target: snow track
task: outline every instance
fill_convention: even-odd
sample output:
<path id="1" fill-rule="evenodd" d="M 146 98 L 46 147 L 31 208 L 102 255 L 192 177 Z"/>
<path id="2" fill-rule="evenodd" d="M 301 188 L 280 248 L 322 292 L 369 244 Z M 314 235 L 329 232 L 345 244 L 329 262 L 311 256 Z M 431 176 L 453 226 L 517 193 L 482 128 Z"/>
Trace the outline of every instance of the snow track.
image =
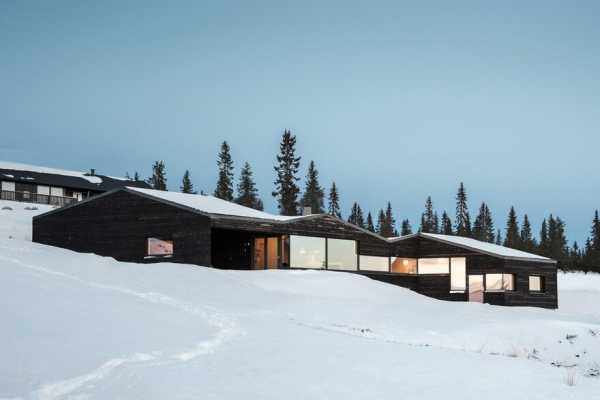
<path id="1" fill-rule="evenodd" d="M 162 366 L 171 364 L 188 362 L 203 355 L 213 353 L 226 343 L 243 333 L 234 319 L 212 307 L 206 306 L 200 306 L 187 302 L 178 300 L 165 294 L 154 292 L 142 292 L 122 287 L 103 284 L 85 280 L 79 277 L 40 266 L 27 263 L 15 258 L 0 256 L 0 264 L 15 264 L 39 274 L 45 274 L 57 277 L 100 290 L 114 292 L 139 299 L 146 302 L 171 307 L 205 321 L 217 330 L 216 334 L 211 338 L 198 342 L 192 346 L 173 353 L 166 353 L 156 350 L 146 353 L 135 353 L 129 356 L 108 360 L 94 370 L 79 376 L 51 383 L 47 383 L 33 393 L 33 398 L 44 400 L 51 400 L 65 398 L 69 398 L 76 393 L 81 391 L 85 392 L 86 387 L 92 387 L 113 374 L 120 368 L 134 367 L 138 368 Z"/>

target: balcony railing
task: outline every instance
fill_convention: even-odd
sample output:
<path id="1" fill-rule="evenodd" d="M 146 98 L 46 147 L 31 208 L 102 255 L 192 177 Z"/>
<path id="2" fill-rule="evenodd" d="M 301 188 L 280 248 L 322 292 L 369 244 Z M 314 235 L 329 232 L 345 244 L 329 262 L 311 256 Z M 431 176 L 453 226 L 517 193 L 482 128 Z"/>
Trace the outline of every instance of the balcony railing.
<path id="1" fill-rule="evenodd" d="M 77 202 L 77 198 L 42 194 L 28 192 L 16 191 L 0 191 L 0 199 L 5 200 L 34 203 L 41 204 L 46 204 L 58 206 L 60 207 Z"/>

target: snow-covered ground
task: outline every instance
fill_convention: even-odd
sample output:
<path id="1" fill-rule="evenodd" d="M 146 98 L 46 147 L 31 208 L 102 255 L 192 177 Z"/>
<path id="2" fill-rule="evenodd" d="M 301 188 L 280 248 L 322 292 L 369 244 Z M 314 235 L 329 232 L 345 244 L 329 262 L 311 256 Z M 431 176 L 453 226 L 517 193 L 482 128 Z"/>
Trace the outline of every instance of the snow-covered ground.
<path id="1" fill-rule="evenodd" d="M 27 232 L 25 217 L 9 217 L 1 210 L 0 229 L 0 398 L 47 399 L 85 398 L 172 399 L 444 399 L 482 398 L 489 399 L 589 399 L 600 398 L 600 377 L 594 377 L 600 367 L 600 276 L 560 274 L 560 309 L 508 308 L 477 304 L 444 302 L 424 297 L 408 290 L 347 273 L 322 271 L 224 271 L 188 265 L 120 263 L 108 258 L 40 245 L 21 239 L 8 239 L 5 232 Z"/>

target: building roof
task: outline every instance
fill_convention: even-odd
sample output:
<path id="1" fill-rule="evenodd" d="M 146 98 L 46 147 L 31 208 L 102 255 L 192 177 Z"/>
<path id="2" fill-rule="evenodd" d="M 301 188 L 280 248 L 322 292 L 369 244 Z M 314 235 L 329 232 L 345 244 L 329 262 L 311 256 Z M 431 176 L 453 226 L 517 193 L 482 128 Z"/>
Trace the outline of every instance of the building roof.
<path id="1" fill-rule="evenodd" d="M 93 175 L 82 172 L 59 169 L 5 161 L 0 161 L 0 180 L 7 180 L 25 183 L 53 186 L 64 187 L 86 191 L 102 191 L 102 192 L 127 186 L 140 187 L 149 188 L 148 184 L 142 181 L 134 181 L 123 178 L 118 178 L 101 175 Z"/>
<path id="2" fill-rule="evenodd" d="M 309 216 L 287 216 L 277 215 L 257 210 L 224 200 L 209 195 L 193 194 L 188 194 L 177 192 L 164 191 L 131 187 L 127 187 L 129 190 L 140 193 L 172 203 L 194 209 L 203 213 L 261 219 L 273 221 L 288 221 L 294 219 L 303 218 Z"/>
<path id="3" fill-rule="evenodd" d="M 457 246 L 463 248 L 505 259 L 534 261 L 550 263 L 557 262 L 549 258 L 526 252 L 470 238 L 457 236 L 427 233 L 420 232 L 415 234 L 392 238 L 388 238 L 388 242 L 396 242 L 412 238 L 419 237 L 434 240 L 439 242 Z"/>

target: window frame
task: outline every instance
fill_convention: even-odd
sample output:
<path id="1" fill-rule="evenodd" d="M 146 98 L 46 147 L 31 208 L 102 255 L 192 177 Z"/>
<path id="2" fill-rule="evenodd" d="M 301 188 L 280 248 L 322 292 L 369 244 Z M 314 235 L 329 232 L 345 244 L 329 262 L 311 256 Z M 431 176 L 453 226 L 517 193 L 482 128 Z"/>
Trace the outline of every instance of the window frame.
<path id="1" fill-rule="evenodd" d="M 541 275 L 529 275 L 528 278 L 528 292 L 532 294 L 543 294 L 546 292 L 545 281 L 545 277 Z M 539 281 L 539 285 L 540 289 L 538 290 L 532 290 L 531 287 L 531 279 L 536 277 Z"/>
<path id="2" fill-rule="evenodd" d="M 374 272 L 383 273 L 391 273 L 391 257 L 387 256 L 375 256 L 362 254 L 358 254 L 358 271 Z M 387 259 L 387 268 L 384 272 L 383 270 L 367 269 L 363 268 L 361 260 L 361 257 L 370 257 L 382 259 Z"/>
<path id="3" fill-rule="evenodd" d="M 154 237 L 146 237 L 146 254 L 144 258 L 149 258 L 147 259 L 156 258 L 172 258 L 174 255 L 175 250 L 174 241 L 173 239 L 165 239 Z M 171 248 L 171 252 L 166 254 L 151 254 L 150 251 L 150 240 L 157 240 L 161 242 L 171 243 L 170 244 Z"/>
<path id="4" fill-rule="evenodd" d="M 326 269 L 334 271 L 359 271 L 359 244 L 357 240 L 350 239 L 326 238 L 326 259 L 325 261 Z M 352 242 L 354 246 L 354 267 L 351 269 L 343 266 L 341 267 L 330 268 L 330 241 Z"/>
<path id="5" fill-rule="evenodd" d="M 467 261 L 467 257 L 450 257 L 450 259 L 449 263 L 450 263 L 449 267 L 450 275 L 449 273 L 450 281 L 450 293 L 466 293 L 468 288 L 468 282 Z M 464 289 L 460 290 L 461 289 L 453 289 L 452 284 L 452 266 L 453 264 L 452 260 L 454 259 L 464 259 Z"/>
<path id="6" fill-rule="evenodd" d="M 451 260 L 450 262 L 451 257 L 418 257 L 417 260 L 417 271 L 416 275 L 450 275 L 450 266 Z M 446 259 L 447 261 L 447 272 L 443 272 L 423 273 L 421 271 L 420 260 L 424 260 L 422 259 Z"/>

